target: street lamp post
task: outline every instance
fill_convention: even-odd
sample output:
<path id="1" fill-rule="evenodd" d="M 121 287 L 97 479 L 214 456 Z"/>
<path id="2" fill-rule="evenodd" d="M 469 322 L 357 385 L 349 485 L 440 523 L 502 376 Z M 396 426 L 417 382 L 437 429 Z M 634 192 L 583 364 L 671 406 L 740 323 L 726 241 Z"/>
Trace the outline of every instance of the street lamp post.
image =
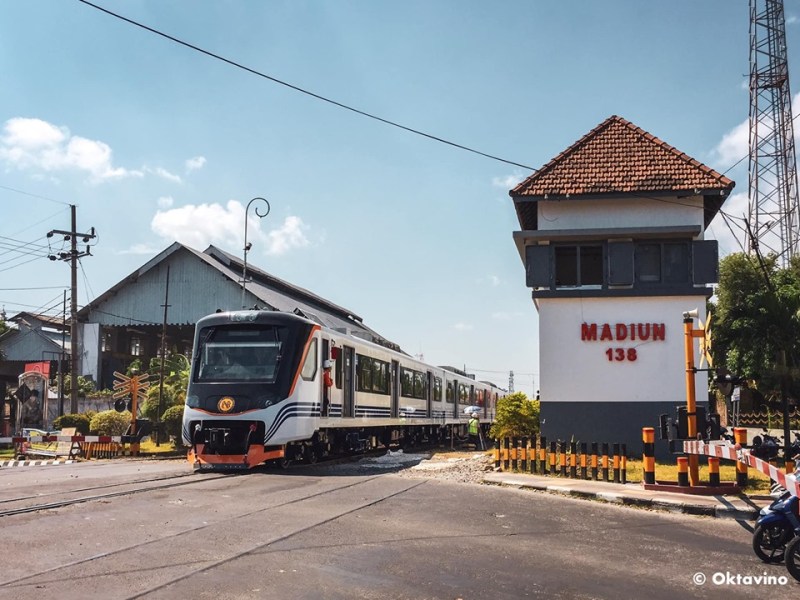
<path id="1" fill-rule="evenodd" d="M 250 200 L 245 209 L 244 245 L 243 273 L 242 276 L 242 295 L 241 306 L 243 310 L 245 306 L 246 280 L 247 262 L 247 255 L 252 246 L 247 240 L 248 213 L 251 205 L 257 201 L 262 201 L 266 206 L 266 211 L 262 214 L 259 210 L 258 206 L 255 207 L 254 212 L 259 218 L 263 218 L 269 214 L 270 210 L 270 204 L 265 198 L 257 197 Z"/>

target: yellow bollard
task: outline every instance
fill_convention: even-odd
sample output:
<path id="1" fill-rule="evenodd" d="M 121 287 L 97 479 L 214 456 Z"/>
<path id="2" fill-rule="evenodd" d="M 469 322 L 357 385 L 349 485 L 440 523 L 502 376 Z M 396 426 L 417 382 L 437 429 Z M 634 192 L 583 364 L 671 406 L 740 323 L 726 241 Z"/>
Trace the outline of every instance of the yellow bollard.
<path id="1" fill-rule="evenodd" d="M 678 486 L 689 487 L 689 457 L 677 457 L 678 475 Z"/>
<path id="2" fill-rule="evenodd" d="M 643 459 L 644 481 L 645 484 L 655 484 L 655 467 L 654 450 L 655 430 L 651 427 L 644 427 L 642 430 L 642 436 L 644 449 L 643 452 Z"/>
<path id="3" fill-rule="evenodd" d="M 709 473 L 709 486 L 715 487 L 720 485 L 720 479 L 719 466 L 720 462 L 718 457 L 708 457 Z"/>
<path id="4" fill-rule="evenodd" d="M 736 467 L 737 471 L 736 476 L 736 484 L 740 487 L 744 487 L 747 485 L 748 477 L 748 465 L 737 460 Z M 747 444 L 747 430 L 744 428 L 733 428 L 734 440 L 737 446 L 744 448 Z"/>

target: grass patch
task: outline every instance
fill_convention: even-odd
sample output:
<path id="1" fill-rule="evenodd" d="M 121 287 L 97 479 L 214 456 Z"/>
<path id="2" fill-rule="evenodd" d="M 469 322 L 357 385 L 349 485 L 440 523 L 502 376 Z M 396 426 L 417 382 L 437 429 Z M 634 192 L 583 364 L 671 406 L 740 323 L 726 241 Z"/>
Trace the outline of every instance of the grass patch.
<path id="1" fill-rule="evenodd" d="M 748 469 L 748 483 L 743 492 L 750 494 L 756 494 L 769 493 L 770 485 L 770 480 L 768 476 L 753 469 Z M 676 464 L 656 463 L 655 475 L 657 481 L 678 482 L 678 468 Z M 641 483 L 643 477 L 643 464 L 641 460 L 627 460 L 627 478 L 629 482 Z M 720 461 L 720 482 L 736 482 L 736 465 L 729 461 Z M 701 483 L 708 483 L 709 477 L 708 465 L 700 458 L 699 478 Z"/>
<path id="2" fill-rule="evenodd" d="M 743 490 L 745 494 L 758 495 L 768 494 L 770 490 L 770 480 L 768 476 L 750 468 L 748 472 L 748 484 Z M 677 483 L 678 477 L 678 469 L 677 464 L 656 463 L 656 481 Z M 643 461 L 638 459 L 627 459 L 626 478 L 628 483 L 641 483 L 643 479 Z M 720 461 L 720 483 L 736 482 L 736 465 L 731 461 Z M 701 483 L 707 484 L 709 479 L 709 470 L 706 462 L 700 457 L 699 479 Z M 611 461 L 609 461 L 609 477 L 613 479 L 613 471 Z M 602 470 L 598 465 L 598 474 L 602 476 Z M 587 470 L 591 476 L 591 467 Z M 580 475 L 580 466 L 577 471 Z"/>
<path id="3" fill-rule="evenodd" d="M 152 438 L 148 438 L 140 443 L 140 452 L 150 454 L 178 454 L 185 453 L 189 449 L 181 447 L 176 449 L 172 442 L 162 442 L 159 447 Z"/>

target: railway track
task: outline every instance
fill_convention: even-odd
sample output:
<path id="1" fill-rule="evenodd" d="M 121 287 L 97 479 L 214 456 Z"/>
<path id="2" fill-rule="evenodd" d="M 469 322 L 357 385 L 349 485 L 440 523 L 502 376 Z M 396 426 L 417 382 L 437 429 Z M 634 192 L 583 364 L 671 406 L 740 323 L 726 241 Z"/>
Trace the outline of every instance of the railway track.
<path id="1" fill-rule="evenodd" d="M 188 485 L 202 481 L 210 481 L 231 476 L 227 474 L 223 475 L 204 474 L 199 476 L 192 473 L 176 475 L 102 485 L 57 492 L 48 492 L 44 494 L 23 496 L 15 498 L 0 500 L 0 518 L 22 514 L 56 509 L 88 502 L 166 489 Z M 59 499 L 48 502 L 27 503 L 31 500 L 39 500 L 43 497 L 59 496 Z M 92 494 L 88 492 L 111 488 L 120 488 L 110 492 Z M 193 478 L 186 481 L 182 480 L 186 478 Z"/>
<path id="2" fill-rule="evenodd" d="M 220 556 L 220 548 L 215 548 L 213 560 L 205 561 L 166 578 L 158 577 L 144 589 L 139 589 L 127 597 L 133 599 L 161 592 L 171 585 L 219 567 L 238 558 L 258 552 L 268 546 L 370 506 L 424 484 L 424 481 L 405 481 L 389 488 L 375 483 L 382 475 L 377 475 L 351 480 L 311 493 L 301 488 L 292 491 L 285 500 L 236 514 L 220 520 L 185 528 L 180 531 L 73 560 L 0 582 L 0 590 L 13 591 L 17 594 L 36 591 L 42 581 L 71 580 L 71 573 L 95 569 L 104 570 L 105 565 L 117 565 L 122 558 L 133 554 L 152 556 L 172 547 L 175 543 L 191 544 L 186 538 L 198 536 L 203 539 L 217 539 L 222 531 L 230 531 L 238 527 L 248 529 L 242 522 L 254 520 L 261 522 L 273 520 L 281 521 L 281 515 L 290 514 L 305 504 L 327 507 L 325 513 L 310 523 L 306 522 L 283 533 L 271 532 L 256 543 L 247 539 L 232 542 L 230 548 Z M 142 488 L 140 494 L 182 485 L 197 485 L 231 476 L 225 475 L 210 477 L 206 475 L 187 481 L 176 481 Z M 95 498 L 117 497 L 130 491 L 119 490 L 105 494 L 95 494 Z M 229 493 L 236 494 L 236 487 L 253 478 L 237 477 Z M 358 498 L 357 502 L 341 502 L 334 499 L 342 494 L 349 498 Z M 354 494 L 354 490 L 370 488 L 368 492 Z M 47 503 L 47 508 L 58 504 L 67 505 L 63 503 Z M 168 565 L 168 559 L 161 559 Z"/>
<path id="3" fill-rule="evenodd" d="M 204 482 L 256 473 L 283 471 L 292 472 L 324 471 L 326 467 L 355 463 L 366 458 L 375 458 L 386 454 L 387 449 L 377 449 L 356 454 L 328 457 L 312 463 L 300 461 L 292 461 L 284 463 L 263 464 L 246 471 L 232 471 L 228 472 L 200 471 L 141 479 L 128 482 L 119 482 L 59 491 L 38 492 L 33 494 L 0 500 L 0 518 L 15 515 L 58 509 L 78 504 L 167 489 L 188 485 L 197 482 Z M 418 446 L 414 451 L 425 451 L 433 446 Z M 57 498 L 51 501 L 42 502 L 42 498 Z M 98 493 L 91 493 L 102 490 L 114 490 Z"/>

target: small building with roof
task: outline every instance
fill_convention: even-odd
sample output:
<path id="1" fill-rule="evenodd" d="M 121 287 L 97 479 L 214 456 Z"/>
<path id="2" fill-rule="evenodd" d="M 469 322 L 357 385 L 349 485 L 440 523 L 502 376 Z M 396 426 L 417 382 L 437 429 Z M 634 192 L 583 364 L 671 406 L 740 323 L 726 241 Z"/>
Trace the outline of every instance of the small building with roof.
<path id="1" fill-rule="evenodd" d="M 65 320 L 30 312 L 21 312 L 7 319 L 8 330 L 0 336 L 0 353 L 4 357 L 0 362 L 0 382 L 6 383 L 8 387 L 16 383 L 18 375 L 23 372 L 27 363 L 50 363 L 50 373 L 54 375 L 58 369 L 58 361 L 62 360 L 62 370 L 67 371 L 70 351 L 70 338 L 69 327 Z"/>
<path id="2" fill-rule="evenodd" d="M 96 298 L 79 311 L 79 354 L 81 358 L 80 373 L 96 380 L 98 388 L 111 388 L 114 371 L 124 371 L 133 360 L 140 359 L 143 369 L 147 369 L 151 359 L 160 356 L 161 338 L 164 329 L 167 353 L 191 354 L 195 323 L 202 317 L 220 310 L 240 310 L 242 306 L 296 313 L 334 330 L 345 332 L 388 347 L 399 348 L 366 325 L 359 315 L 307 290 L 271 275 L 248 262 L 246 292 L 242 301 L 243 260 L 212 245 L 202 252 L 176 242 Z"/>
<path id="3" fill-rule="evenodd" d="M 659 414 L 675 415 L 676 406 L 686 403 L 683 313 L 696 308 L 701 320 L 705 320 L 705 305 L 718 278 L 718 242 L 704 239 L 704 232 L 735 185 L 731 180 L 619 116 L 611 116 L 510 191 L 520 226 L 513 236 L 539 316 L 540 389 L 542 433 L 551 439 L 628 443 L 628 448 L 640 448 L 642 426 L 658 427 Z M 697 372 L 696 398 L 707 399 L 707 375 Z"/>

